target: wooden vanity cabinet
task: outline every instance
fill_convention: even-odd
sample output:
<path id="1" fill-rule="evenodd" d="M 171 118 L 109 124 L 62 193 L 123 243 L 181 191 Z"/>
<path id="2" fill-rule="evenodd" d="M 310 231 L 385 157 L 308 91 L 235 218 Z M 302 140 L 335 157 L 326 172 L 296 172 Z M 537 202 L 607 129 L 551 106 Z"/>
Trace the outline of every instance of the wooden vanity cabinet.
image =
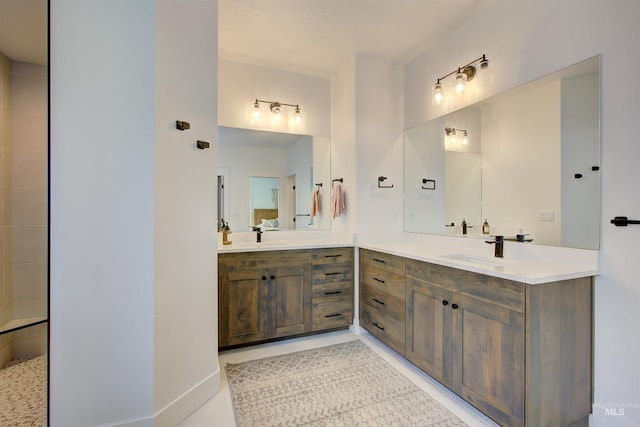
<path id="1" fill-rule="evenodd" d="M 311 332 L 311 258 L 309 250 L 295 250 L 293 251 L 273 251 L 219 254 L 219 346 L 224 347 L 250 343 Z"/>
<path id="2" fill-rule="evenodd" d="M 587 425 L 591 406 L 591 326 L 592 288 L 591 277 L 537 285 L 531 285 L 408 259 L 406 263 L 406 358 L 503 426 L 532 426 L 549 425 L 560 426 Z"/>
<path id="3" fill-rule="evenodd" d="M 317 331 L 348 327 L 352 323 L 353 315 L 353 299 L 354 249 L 350 247 L 315 249 L 311 251 L 312 277 L 312 331 Z"/>
<path id="4" fill-rule="evenodd" d="M 405 259 L 401 257 L 360 248 L 360 326 L 400 354 L 405 355 Z"/>
<path id="5" fill-rule="evenodd" d="M 223 349 L 320 331 L 348 327 L 353 317 L 353 247 L 336 248 L 247 252 L 218 254 L 218 302 L 219 347 Z"/>

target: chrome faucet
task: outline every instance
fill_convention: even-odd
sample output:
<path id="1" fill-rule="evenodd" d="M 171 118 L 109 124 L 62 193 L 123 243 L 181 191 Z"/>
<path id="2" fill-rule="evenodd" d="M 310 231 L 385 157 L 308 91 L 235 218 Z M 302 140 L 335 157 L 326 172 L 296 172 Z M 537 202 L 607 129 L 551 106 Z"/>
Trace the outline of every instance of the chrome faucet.
<path id="1" fill-rule="evenodd" d="M 502 258 L 503 257 L 504 245 L 504 236 L 501 235 L 497 235 L 493 241 L 485 241 L 485 243 L 490 244 L 495 244 L 495 249 L 494 256 Z"/>

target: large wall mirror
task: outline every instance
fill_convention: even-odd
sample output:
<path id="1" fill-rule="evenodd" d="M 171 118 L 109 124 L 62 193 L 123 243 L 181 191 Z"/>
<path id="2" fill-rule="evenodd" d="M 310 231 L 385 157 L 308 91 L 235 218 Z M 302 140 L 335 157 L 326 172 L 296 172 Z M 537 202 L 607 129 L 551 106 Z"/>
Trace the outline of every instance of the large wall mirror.
<path id="1" fill-rule="evenodd" d="M 502 235 L 515 240 L 517 235 L 524 235 L 526 243 L 588 249 L 599 249 L 600 208 L 600 57 L 596 56 L 499 95 L 406 130 L 404 134 L 404 186 L 405 190 L 404 229 L 408 232 L 461 236 L 467 238 L 482 237 L 482 225 L 487 220 L 491 235 Z M 468 225 L 467 234 L 463 236 L 461 225 L 463 221 Z"/>
<path id="2" fill-rule="evenodd" d="M 225 127 L 220 126 L 218 132 L 218 227 L 228 223 L 231 231 L 249 231 L 256 227 L 264 231 L 293 230 L 325 230 L 330 228 L 329 203 L 331 189 L 330 174 L 330 139 L 325 137 L 262 131 Z M 319 204 L 312 207 L 313 196 Z"/>
<path id="3" fill-rule="evenodd" d="M 48 197 L 48 115 L 47 0 L 3 0 L 0 5 L 0 248 L 0 370 L 0 426 L 47 425 L 48 269 Z"/>

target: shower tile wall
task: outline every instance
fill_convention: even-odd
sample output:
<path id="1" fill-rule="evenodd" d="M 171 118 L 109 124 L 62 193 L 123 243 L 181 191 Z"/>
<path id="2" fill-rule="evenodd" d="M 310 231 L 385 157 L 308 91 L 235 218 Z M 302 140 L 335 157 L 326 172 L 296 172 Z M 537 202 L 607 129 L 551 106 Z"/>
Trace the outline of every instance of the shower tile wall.
<path id="1" fill-rule="evenodd" d="M 12 92 L 11 139 L 11 209 L 4 208 L 4 215 L 10 216 L 9 223 L 11 224 L 12 268 L 10 274 L 13 284 L 13 318 L 27 318 L 47 315 L 47 107 L 47 82 L 46 67 L 41 65 L 17 62 L 13 62 L 11 77 Z M 46 352 L 47 325 L 43 325 L 16 332 L 13 341 L 14 356 L 24 356 L 42 354 Z"/>
<path id="2" fill-rule="evenodd" d="M 47 312 L 47 94 L 46 66 L 11 61 L 0 52 L 0 178 L 1 182 L 0 205 L 0 325 L 13 319 L 46 316 Z M 0 369 L 13 358 L 46 353 L 46 324 L 0 336 Z"/>
<path id="3" fill-rule="evenodd" d="M 4 244 L 4 236 L 11 231 L 5 214 L 6 210 L 11 208 L 11 189 L 7 182 L 10 177 L 10 161 L 5 161 L 11 149 L 11 62 L 4 54 L 0 53 L 0 191 L 0 313 L 0 325 L 9 322 L 13 317 L 13 302 L 12 281 L 10 276 L 12 269 L 12 258 L 11 247 Z M 11 360 L 13 355 L 12 338 L 11 334 L 0 335 L 0 368 L 4 367 L 7 362 Z"/>

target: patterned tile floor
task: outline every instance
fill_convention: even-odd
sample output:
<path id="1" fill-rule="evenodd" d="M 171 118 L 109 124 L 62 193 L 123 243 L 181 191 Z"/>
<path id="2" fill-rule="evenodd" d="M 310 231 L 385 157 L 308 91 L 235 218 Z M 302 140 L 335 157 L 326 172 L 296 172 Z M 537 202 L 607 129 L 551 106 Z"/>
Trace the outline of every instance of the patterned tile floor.
<path id="1" fill-rule="evenodd" d="M 235 363 L 324 346 L 349 341 L 357 337 L 380 355 L 395 368 L 455 414 L 471 427 L 497 426 L 492 421 L 392 351 L 368 334 L 356 335 L 349 331 L 342 331 L 266 344 L 222 352 L 218 355 L 221 372 L 221 391 L 180 424 L 178 427 L 232 427 L 236 426 L 231 398 L 224 368 L 227 362 Z"/>

